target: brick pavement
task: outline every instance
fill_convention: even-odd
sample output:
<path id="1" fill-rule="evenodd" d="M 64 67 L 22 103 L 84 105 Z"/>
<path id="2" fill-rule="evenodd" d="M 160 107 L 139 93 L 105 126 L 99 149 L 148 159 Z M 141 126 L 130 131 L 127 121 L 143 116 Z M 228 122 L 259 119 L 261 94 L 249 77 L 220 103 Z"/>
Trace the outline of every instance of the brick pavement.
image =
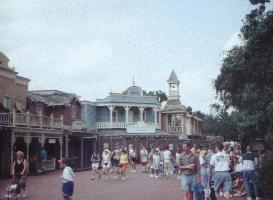
<path id="1" fill-rule="evenodd" d="M 179 182 L 175 176 L 167 179 L 165 177 L 157 179 L 151 178 L 146 174 L 140 173 L 129 173 L 128 179 L 124 181 L 120 180 L 114 180 L 112 175 L 108 181 L 104 180 L 103 176 L 101 180 L 90 181 L 90 171 L 85 171 L 81 172 L 76 172 L 75 187 L 75 191 L 73 196 L 73 200 L 137 200 L 183 200 L 183 194 L 179 186 Z M 57 171 L 41 176 L 36 176 L 28 177 L 28 187 L 27 185 L 28 196 L 27 200 L 57 200 L 62 199 L 60 190 L 61 186 L 60 176 L 62 171 Z M 7 180 L 0 180 L 0 188 L 2 194 L 4 185 L 7 184 Z M 245 198 L 233 198 L 231 199 L 241 200 Z"/>

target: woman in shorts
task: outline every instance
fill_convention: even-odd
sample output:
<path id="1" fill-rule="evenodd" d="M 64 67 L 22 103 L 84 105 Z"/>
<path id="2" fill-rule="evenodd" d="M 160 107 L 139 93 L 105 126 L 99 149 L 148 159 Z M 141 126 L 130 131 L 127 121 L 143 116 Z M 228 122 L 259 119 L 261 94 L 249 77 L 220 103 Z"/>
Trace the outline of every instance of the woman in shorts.
<path id="1" fill-rule="evenodd" d="M 122 177 L 122 180 L 125 180 L 126 174 L 126 170 L 128 166 L 128 159 L 127 152 L 124 150 L 122 150 L 120 156 L 120 168 L 121 172 L 120 173 Z"/>
<path id="2" fill-rule="evenodd" d="M 95 152 L 94 151 L 91 157 L 92 167 L 92 173 L 93 171 L 92 175 L 93 175 L 91 178 L 91 180 L 95 180 L 95 176 L 99 173 L 98 171 L 100 159 L 98 154 Z"/>

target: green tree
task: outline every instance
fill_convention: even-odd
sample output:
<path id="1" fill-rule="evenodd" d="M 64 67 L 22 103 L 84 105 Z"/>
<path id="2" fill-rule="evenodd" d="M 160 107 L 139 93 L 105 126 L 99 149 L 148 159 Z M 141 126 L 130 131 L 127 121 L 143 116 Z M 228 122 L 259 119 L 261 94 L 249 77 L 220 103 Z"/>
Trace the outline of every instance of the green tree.
<path id="1" fill-rule="evenodd" d="M 144 91 L 144 95 L 155 96 L 157 97 L 159 102 L 162 103 L 163 101 L 167 101 L 168 99 L 168 98 L 165 92 L 164 92 L 160 90 L 156 91 L 150 91 L 148 92 Z"/>
<path id="2" fill-rule="evenodd" d="M 273 41 L 273 14 L 272 10 L 266 11 L 266 4 L 270 0 L 250 0 L 252 4 L 257 5 L 257 8 L 251 11 L 246 17 L 242 28 L 241 29 L 241 37 L 243 41 L 243 45 L 234 47 L 229 51 L 223 61 L 220 73 L 215 81 L 214 87 L 219 98 L 223 103 L 226 109 L 232 107 L 238 112 L 237 120 L 241 133 L 245 136 L 257 137 L 256 136 L 272 135 L 273 109 Z"/>

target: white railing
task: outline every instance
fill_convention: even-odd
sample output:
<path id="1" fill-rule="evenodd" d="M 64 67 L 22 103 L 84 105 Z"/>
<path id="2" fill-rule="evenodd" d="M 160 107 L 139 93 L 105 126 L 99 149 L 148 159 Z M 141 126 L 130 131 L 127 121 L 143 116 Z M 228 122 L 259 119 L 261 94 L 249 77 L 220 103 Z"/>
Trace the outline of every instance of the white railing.
<path id="1" fill-rule="evenodd" d="M 126 122 L 97 122 L 96 124 L 96 128 L 99 129 L 103 129 L 118 128 L 126 128 L 127 124 L 126 126 Z"/>
<path id="2" fill-rule="evenodd" d="M 180 126 L 168 126 L 168 132 L 182 132 L 182 127 Z"/>
<path id="3" fill-rule="evenodd" d="M 0 113 L 0 124 L 12 124 L 12 114 L 8 113 Z"/>
<path id="4" fill-rule="evenodd" d="M 43 128 L 56 129 L 62 129 L 63 127 L 63 119 L 62 115 L 61 118 L 53 118 L 53 114 L 49 117 L 44 116 L 40 115 L 35 115 L 28 113 L 30 112 L 24 113 L 17 113 L 14 111 L 10 112 L 12 113 L 0 113 L 0 124 L 10 125 L 14 126 L 29 127 Z"/>
<path id="5" fill-rule="evenodd" d="M 127 122 L 129 123 L 123 122 L 97 122 L 96 124 L 96 128 L 99 129 L 104 129 L 121 128 L 127 128 L 127 125 L 135 125 L 138 123 L 132 122 Z M 145 122 L 146 125 L 153 127 L 160 128 L 159 124 L 155 124 L 154 122 Z"/>

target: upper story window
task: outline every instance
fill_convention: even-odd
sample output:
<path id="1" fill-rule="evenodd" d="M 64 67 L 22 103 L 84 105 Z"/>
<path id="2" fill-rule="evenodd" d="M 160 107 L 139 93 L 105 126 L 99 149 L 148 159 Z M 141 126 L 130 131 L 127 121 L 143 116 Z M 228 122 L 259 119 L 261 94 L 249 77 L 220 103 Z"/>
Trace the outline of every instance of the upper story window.
<path id="1" fill-rule="evenodd" d="M 9 109 L 11 108 L 11 98 L 7 96 L 4 96 L 3 100 L 3 104 L 4 108 Z"/>
<path id="2" fill-rule="evenodd" d="M 77 117 L 77 107 L 76 106 L 72 106 L 71 109 L 71 117 L 72 119 L 76 119 Z"/>
<path id="3" fill-rule="evenodd" d="M 112 115 L 112 122 L 117 122 L 117 111 L 115 110 L 113 110 Z"/>

